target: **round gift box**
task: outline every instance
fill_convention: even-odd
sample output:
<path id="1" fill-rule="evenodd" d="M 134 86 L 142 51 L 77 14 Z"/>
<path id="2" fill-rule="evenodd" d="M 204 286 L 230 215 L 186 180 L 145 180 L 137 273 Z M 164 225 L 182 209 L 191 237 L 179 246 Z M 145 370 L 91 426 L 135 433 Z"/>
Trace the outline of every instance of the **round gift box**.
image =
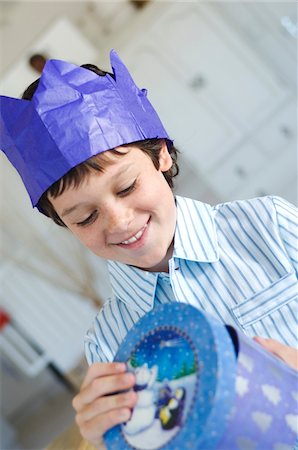
<path id="1" fill-rule="evenodd" d="M 115 357 L 115 361 L 125 362 L 129 370 L 135 373 L 137 382 L 135 388 L 138 394 L 138 402 L 127 424 L 114 427 L 105 434 L 104 439 L 107 448 L 112 450 L 137 449 L 148 450 L 167 449 L 178 450 L 191 448 L 214 449 L 223 436 L 230 419 L 235 397 L 236 358 L 233 343 L 226 328 L 211 317 L 188 305 L 180 303 L 160 305 L 146 315 L 128 332 Z"/>

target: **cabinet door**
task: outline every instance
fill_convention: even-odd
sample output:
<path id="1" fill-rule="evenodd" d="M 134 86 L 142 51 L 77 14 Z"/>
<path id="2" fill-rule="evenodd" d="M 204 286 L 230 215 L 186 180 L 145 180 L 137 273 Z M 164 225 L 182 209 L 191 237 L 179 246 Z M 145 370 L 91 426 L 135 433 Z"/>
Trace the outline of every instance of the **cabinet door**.
<path id="1" fill-rule="evenodd" d="M 267 123 L 256 132 L 254 138 L 264 153 L 265 154 L 272 158 L 281 154 L 287 157 L 288 153 L 292 152 L 296 153 L 297 149 L 297 110 L 296 101 L 289 102 L 282 109 L 277 111 Z"/>
<path id="2" fill-rule="evenodd" d="M 215 192 L 225 200 L 233 198 L 244 198 L 272 194 L 281 195 L 296 204 L 297 190 L 297 134 L 296 111 L 296 102 L 291 102 L 278 111 L 254 134 L 249 143 L 242 144 L 212 171 L 208 175 L 209 182 Z"/>
<path id="3" fill-rule="evenodd" d="M 297 7 L 296 2 L 241 2 L 237 3 L 231 2 L 212 2 L 210 5 L 227 23 L 230 28 L 236 30 L 257 55 L 262 59 L 263 64 L 267 66 L 276 76 L 283 83 L 290 84 L 292 88 L 296 89 L 297 77 L 296 71 L 297 59 Z"/>
<path id="4" fill-rule="evenodd" d="M 135 44 L 134 48 L 130 47 L 129 52 L 126 52 L 130 68 L 136 81 L 141 80 L 140 87 L 145 86 L 148 90 L 148 97 L 159 114 L 169 135 L 174 138 L 176 145 L 199 171 L 204 172 L 210 168 L 222 155 L 225 150 L 224 145 L 230 145 L 238 136 L 236 129 L 228 121 L 215 111 L 211 111 L 204 102 L 198 102 L 195 95 L 182 83 L 164 57 L 156 48 Z"/>
<path id="5" fill-rule="evenodd" d="M 291 91 L 278 77 L 266 59 L 257 51 L 256 46 L 269 29 L 269 21 L 263 29 L 264 19 L 257 6 L 247 4 L 241 8 L 245 15 L 244 22 L 249 11 L 249 23 L 247 29 L 254 24 L 254 32 L 250 39 L 234 26 L 228 14 L 221 14 L 234 7 L 223 5 L 219 8 L 207 3 L 175 2 L 149 5 L 147 19 L 140 23 L 137 34 L 131 30 L 130 40 L 122 43 L 126 61 L 132 71 L 136 81 L 141 80 L 142 86 L 149 87 L 149 97 L 159 113 L 169 133 L 183 153 L 184 160 L 198 176 L 199 183 L 210 186 L 210 190 L 223 201 L 244 195 L 249 197 L 261 194 L 290 192 L 291 188 L 285 182 L 294 180 L 296 167 L 293 160 L 292 144 L 296 142 L 293 106 L 285 115 L 279 125 L 275 124 L 274 114 L 285 106 L 292 97 Z M 280 161 L 280 151 L 287 161 Z M 278 173 L 278 166 L 285 168 Z M 239 12 L 241 5 L 236 5 Z"/>
<path id="6" fill-rule="evenodd" d="M 174 61 L 177 67 L 177 71 L 183 84 L 188 86 L 194 95 L 199 95 L 199 102 L 207 98 L 243 129 L 250 127 L 271 110 L 286 93 L 277 83 L 262 61 L 246 44 L 237 33 L 227 27 L 219 17 L 206 6 L 201 5 L 191 5 L 187 7 L 180 3 L 175 3 L 153 27 L 155 39 L 159 37 L 158 47 Z M 198 84 L 204 85 L 204 89 L 197 89 Z"/>
<path id="7" fill-rule="evenodd" d="M 239 190 L 244 185 L 249 186 L 253 186 L 255 177 L 260 171 L 265 164 L 265 157 L 252 141 L 241 145 L 240 148 L 231 153 L 218 167 L 209 174 L 209 183 L 217 194 L 224 200 L 228 200 L 236 196 Z"/>
<path id="8" fill-rule="evenodd" d="M 297 121 L 296 102 L 292 101 L 291 103 L 287 103 L 282 109 L 277 111 L 268 122 L 255 133 L 254 140 L 261 152 L 266 157 L 266 162 L 258 173 L 255 174 L 250 190 L 249 185 L 243 184 L 238 192 L 243 196 L 274 194 L 283 196 L 294 203 L 297 203 Z"/>
<path id="9" fill-rule="evenodd" d="M 267 195 L 278 195 L 285 198 L 293 203 L 297 204 L 297 155 L 293 152 L 289 152 L 288 158 L 284 158 L 282 154 L 272 160 L 268 160 L 266 167 L 254 175 L 253 183 L 247 184 L 243 184 L 236 194 L 238 198 L 244 198 Z"/>

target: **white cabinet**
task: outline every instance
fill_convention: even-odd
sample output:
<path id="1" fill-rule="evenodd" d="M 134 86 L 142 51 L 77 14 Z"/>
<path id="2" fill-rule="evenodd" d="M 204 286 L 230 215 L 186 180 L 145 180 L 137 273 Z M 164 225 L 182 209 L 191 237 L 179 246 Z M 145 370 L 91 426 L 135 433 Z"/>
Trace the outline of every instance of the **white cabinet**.
<path id="1" fill-rule="evenodd" d="M 272 158 L 279 155 L 282 155 L 287 158 L 288 153 L 295 152 L 297 141 L 297 108 L 296 101 L 286 102 L 285 106 L 279 108 L 277 112 L 255 133 L 255 140 L 260 146 L 263 152 Z"/>
<path id="2" fill-rule="evenodd" d="M 274 194 L 282 196 L 293 203 L 297 203 L 297 155 L 292 151 L 286 158 L 281 154 L 273 159 L 261 170 L 255 174 L 253 184 L 250 185 L 243 183 L 237 192 L 234 193 L 232 198 L 244 198 Z"/>
<path id="3" fill-rule="evenodd" d="M 231 198 L 237 196 L 239 190 L 243 184 L 248 185 L 254 184 L 255 175 L 261 170 L 265 162 L 265 157 L 257 146 L 252 142 L 244 143 L 227 157 L 210 175 L 209 183 L 213 188 L 216 191 L 220 194 L 221 198 Z"/>
<path id="4" fill-rule="evenodd" d="M 297 139 L 296 106 L 295 102 L 288 102 L 267 121 L 256 130 L 251 138 L 244 141 L 214 170 L 210 172 L 209 182 L 213 189 L 219 193 L 223 199 L 250 197 L 271 194 L 283 195 L 295 204 L 297 200 L 297 189 L 296 185 L 297 169 Z"/>
<path id="5" fill-rule="evenodd" d="M 205 100 L 211 103 L 226 116 L 239 126 L 246 128 L 248 123 L 255 122 L 267 111 L 276 105 L 277 100 L 283 98 L 286 93 L 284 89 L 279 86 L 261 61 L 244 42 L 240 42 L 239 36 L 204 5 L 191 5 L 187 7 L 178 3 L 173 5 L 167 12 L 164 17 L 154 24 L 153 31 L 155 36 L 160 37 L 158 48 L 170 59 L 175 62 L 181 82 L 189 88 L 196 94 L 198 102 Z M 167 40 L 163 39 L 166 24 L 166 34 Z"/>
<path id="6" fill-rule="evenodd" d="M 279 19 L 281 14 L 291 14 L 291 9 L 280 6 L 266 15 L 271 6 L 251 4 L 203 3 L 173 2 L 149 5 L 146 12 L 139 18 L 136 28 L 132 26 L 118 47 L 140 87 L 148 87 L 149 97 L 156 108 L 166 128 L 183 154 L 183 158 L 198 176 L 193 178 L 193 196 L 199 198 L 202 191 L 202 180 L 221 201 L 231 200 L 242 195 L 250 197 L 261 194 L 288 195 L 293 187 L 296 174 L 295 158 L 297 137 L 296 132 L 295 92 L 290 78 L 283 77 L 277 66 L 273 64 L 270 49 L 263 55 L 271 38 L 278 53 L 274 56 L 281 61 L 294 60 L 292 44 L 288 36 L 280 36 L 282 26 Z M 259 42 L 264 44 L 263 51 L 255 50 Z M 278 167 L 283 168 L 278 177 L 276 173 Z M 290 199 L 296 198 L 294 192 Z"/>
<path id="7" fill-rule="evenodd" d="M 131 66 L 135 79 L 142 79 L 142 84 L 149 89 L 148 96 L 157 110 L 170 136 L 174 138 L 176 146 L 183 151 L 185 157 L 189 159 L 199 172 L 204 172 L 214 165 L 221 156 L 223 149 L 238 139 L 238 132 L 236 127 L 221 114 L 215 110 L 211 110 L 204 100 L 200 101 L 192 91 L 178 77 L 173 75 L 173 70 L 158 49 L 147 46 L 139 45 L 130 54 L 132 61 Z"/>
<path id="8" fill-rule="evenodd" d="M 296 90 L 297 78 L 296 68 L 297 64 L 297 39 L 298 35 L 297 18 L 297 6 L 296 2 L 285 2 L 212 2 L 210 6 L 214 9 L 216 14 L 220 14 L 222 18 L 228 25 L 232 29 L 236 31 L 239 35 L 251 48 L 254 52 L 262 58 L 264 64 L 276 74 L 281 83 L 289 85 Z"/>

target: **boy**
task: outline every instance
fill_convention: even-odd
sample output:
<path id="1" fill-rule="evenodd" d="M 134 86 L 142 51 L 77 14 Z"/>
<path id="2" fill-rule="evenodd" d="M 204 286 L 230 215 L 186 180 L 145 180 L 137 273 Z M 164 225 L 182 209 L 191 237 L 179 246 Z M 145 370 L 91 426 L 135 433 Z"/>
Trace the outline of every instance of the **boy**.
<path id="1" fill-rule="evenodd" d="M 273 197 L 224 204 L 214 207 L 172 195 L 172 179 L 177 172 L 175 150 L 157 115 L 148 101 L 144 90 L 139 90 L 115 52 L 110 52 L 114 75 L 107 74 L 89 66 L 89 71 L 61 61 L 48 61 L 40 80 L 27 89 L 22 100 L 2 98 L 2 148 L 21 175 L 33 205 L 60 225 L 67 226 L 80 241 L 98 256 L 108 260 L 114 297 L 103 306 L 86 338 L 86 353 L 90 366 L 80 392 L 72 402 L 77 412 L 76 420 L 83 436 L 99 448 L 103 445 L 102 436 L 110 427 L 128 420 L 136 399 L 133 374 L 125 373 L 125 364 L 111 363 L 119 345 L 130 327 L 156 304 L 174 301 L 188 302 L 211 313 L 223 321 L 240 328 L 250 336 L 262 335 L 272 339 L 258 338 L 260 343 L 292 366 L 297 366 L 297 352 L 293 347 L 297 345 L 297 246 L 296 217 L 294 207 L 281 199 Z"/>

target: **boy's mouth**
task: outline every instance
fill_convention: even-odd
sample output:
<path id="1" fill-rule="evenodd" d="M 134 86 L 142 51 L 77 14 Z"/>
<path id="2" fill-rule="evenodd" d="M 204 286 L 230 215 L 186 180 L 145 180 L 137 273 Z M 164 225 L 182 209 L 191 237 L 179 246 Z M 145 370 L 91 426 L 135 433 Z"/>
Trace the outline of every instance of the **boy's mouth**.
<path id="1" fill-rule="evenodd" d="M 148 226 L 150 219 L 149 220 L 135 235 L 134 235 L 130 237 L 130 238 L 119 243 L 118 245 L 125 246 L 130 246 L 139 241 L 141 241 L 142 238 Z"/>

